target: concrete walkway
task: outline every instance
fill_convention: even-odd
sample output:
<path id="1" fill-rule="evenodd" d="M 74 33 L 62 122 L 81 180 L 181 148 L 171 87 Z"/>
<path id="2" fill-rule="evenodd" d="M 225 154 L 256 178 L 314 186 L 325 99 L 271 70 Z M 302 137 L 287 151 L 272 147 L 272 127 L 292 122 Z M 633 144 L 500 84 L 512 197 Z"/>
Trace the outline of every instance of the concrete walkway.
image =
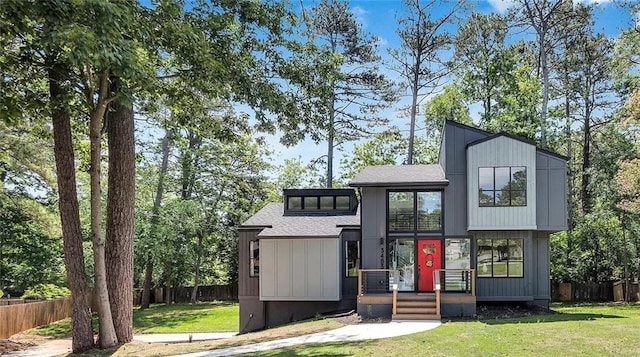
<path id="1" fill-rule="evenodd" d="M 427 331 L 440 326 L 440 321 L 394 321 L 389 323 L 363 324 L 346 325 L 340 328 L 328 331 L 248 345 L 183 355 L 179 357 L 202 357 L 229 356 L 248 353 L 253 353 L 306 344 L 352 341 L 387 338 Z M 154 334 L 134 335 L 134 340 L 151 343 L 172 343 L 194 341 L 210 340 L 228 338 L 235 335 L 235 331 L 230 333 Z M 71 339 L 60 339 L 48 342 L 41 345 L 32 347 L 26 350 L 10 353 L 2 356 L 39 357 L 48 357 L 71 354 Z"/>
<path id="2" fill-rule="evenodd" d="M 349 325 L 333 330 L 318 333 L 248 345 L 182 355 L 178 357 L 206 357 L 229 356 L 248 353 L 264 352 L 270 350 L 306 344 L 340 342 L 387 338 L 411 334 L 431 330 L 441 325 L 440 321 L 396 321 L 388 323 L 368 324 L 359 324 Z"/>

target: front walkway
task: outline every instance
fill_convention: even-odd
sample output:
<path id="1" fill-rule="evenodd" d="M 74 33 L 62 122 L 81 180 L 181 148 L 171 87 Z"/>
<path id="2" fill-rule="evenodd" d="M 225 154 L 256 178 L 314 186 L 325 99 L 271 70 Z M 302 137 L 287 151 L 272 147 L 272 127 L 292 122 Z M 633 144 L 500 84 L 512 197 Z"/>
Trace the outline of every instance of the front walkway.
<path id="1" fill-rule="evenodd" d="M 229 356 L 240 354 L 262 352 L 270 350 L 306 344 L 328 343 L 335 342 L 347 342 L 374 339 L 388 338 L 411 334 L 430 330 L 440 326 L 441 321 L 395 321 L 387 323 L 367 324 L 365 323 L 349 325 L 333 330 L 306 335 L 295 337 L 241 346 L 209 351 L 181 355 L 178 357 L 206 357 Z"/>

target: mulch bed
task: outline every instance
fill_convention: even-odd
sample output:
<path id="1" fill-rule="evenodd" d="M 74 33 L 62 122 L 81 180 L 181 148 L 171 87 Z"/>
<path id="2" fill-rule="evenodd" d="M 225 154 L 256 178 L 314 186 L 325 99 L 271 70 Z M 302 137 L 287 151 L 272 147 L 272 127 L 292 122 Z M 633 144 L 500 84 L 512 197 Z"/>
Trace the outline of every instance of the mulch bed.
<path id="1" fill-rule="evenodd" d="M 476 309 L 476 315 L 478 320 L 501 319 L 517 318 L 540 315 L 558 314 L 558 312 L 542 307 L 533 305 L 521 304 L 487 304 L 485 305 L 478 305 Z"/>
<path id="2" fill-rule="evenodd" d="M 34 345 L 34 344 L 26 342 L 20 342 L 9 340 L 0 340 L 0 355 L 6 354 L 11 352 L 24 350 Z"/>

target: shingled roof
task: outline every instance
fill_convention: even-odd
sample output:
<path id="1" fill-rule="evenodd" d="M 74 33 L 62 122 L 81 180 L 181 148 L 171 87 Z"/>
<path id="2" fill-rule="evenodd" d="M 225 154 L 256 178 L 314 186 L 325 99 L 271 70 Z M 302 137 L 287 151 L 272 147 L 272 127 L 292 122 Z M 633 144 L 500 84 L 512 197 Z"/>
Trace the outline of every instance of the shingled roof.
<path id="1" fill-rule="evenodd" d="M 284 216 L 284 207 L 283 203 L 269 203 L 244 223 L 241 228 L 264 227 L 257 237 L 338 237 L 344 227 L 360 227 L 360 216 L 358 211 L 356 215 L 312 216 Z"/>
<path id="2" fill-rule="evenodd" d="M 446 186 L 449 182 L 446 178 L 443 168 L 438 164 L 430 164 L 428 165 L 401 165 L 367 166 L 350 181 L 349 185 L 353 187 L 369 187 L 386 186 L 390 187 L 397 186 Z"/>

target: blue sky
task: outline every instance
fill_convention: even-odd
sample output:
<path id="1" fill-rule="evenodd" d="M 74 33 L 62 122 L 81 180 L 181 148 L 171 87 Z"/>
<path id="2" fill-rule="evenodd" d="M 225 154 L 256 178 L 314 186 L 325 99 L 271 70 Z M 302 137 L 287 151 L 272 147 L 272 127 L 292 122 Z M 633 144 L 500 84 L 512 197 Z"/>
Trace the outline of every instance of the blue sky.
<path id="1" fill-rule="evenodd" d="M 349 2 L 351 11 L 361 23 L 364 30 L 371 33 L 379 38 L 379 52 L 383 59 L 389 61 L 388 49 L 399 47 L 399 39 L 396 33 L 397 26 L 396 15 L 402 12 L 402 2 L 398 0 L 353 0 Z M 628 12 L 620 8 L 616 2 L 609 0 L 575 0 L 573 1 L 588 4 L 595 4 L 594 18 L 596 32 L 602 32 L 611 37 L 617 37 L 622 30 L 629 27 L 632 21 Z M 326 144 L 321 142 L 318 146 L 307 140 L 293 147 L 285 147 L 279 144 L 280 135 L 276 134 L 275 136 L 266 136 L 275 153 L 273 162 L 278 165 L 288 158 L 302 157 L 303 162 L 308 162 L 326 153 Z M 504 13 L 512 7 L 517 6 L 514 0 L 481 0 L 483 1 L 472 1 L 473 11 L 485 13 L 493 12 Z M 403 118 L 398 112 L 402 106 L 408 104 L 409 99 L 404 95 L 400 101 L 384 113 L 392 123 L 403 129 L 408 130 L 408 118 Z M 297 11 L 303 6 L 308 9 L 317 4 L 318 0 L 291 0 Z M 334 164 L 334 172 L 338 178 L 340 174 L 339 165 L 342 154 L 336 150 Z M 511 39 L 517 40 L 525 36 L 534 38 L 532 34 L 527 34 L 520 31 Z M 470 106 L 471 116 L 477 116 L 478 106 Z M 464 22 L 468 16 L 462 15 L 455 26 Z M 349 144 L 341 149 L 348 151 L 352 150 L 353 144 Z M 395 79 L 394 72 L 388 71 L 388 75 Z M 443 4 L 440 8 L 444 12 L 448 5 Z M 384 131 L 385 127 L 379 130 Z"/>

